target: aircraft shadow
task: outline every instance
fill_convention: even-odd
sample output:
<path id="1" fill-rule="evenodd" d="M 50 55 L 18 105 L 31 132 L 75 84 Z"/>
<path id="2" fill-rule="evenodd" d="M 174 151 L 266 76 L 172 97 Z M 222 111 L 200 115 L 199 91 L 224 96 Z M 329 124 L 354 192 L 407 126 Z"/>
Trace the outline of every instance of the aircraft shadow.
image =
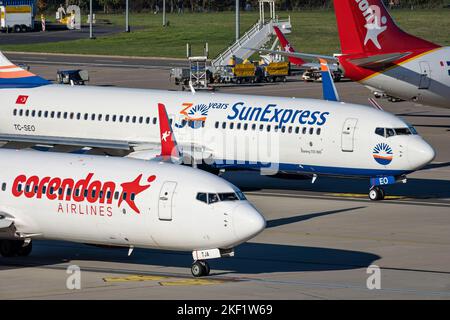
<path id="1" fill-rule="evenodd" d="M 291 272 L 320 271 L 345 270 L 365 268 L 381 257 L 375 254 L 357 251 L 328 248 L 262 243 L 247 243 L 236 247 L 235 252 L 235 257 L 209 260 L 212 270 L 212 275 L 220 273 L 216 270 L 226 270 L 220 274 L 249 274 Z M 130 257 L 127 256 L 127 249 L 108 249 L 93 247 L 81 244 L 53 241 L 35 241 L 32 254 L 28 257 L 0 258 L 0 273 L 4 270 L 44 266 L 56 265 L 73 261 L 114 262 L 115 266 L 107 267 L 93 267 L 92 271 L 107 273 L 144 274 L 149 273 L 148 269 L 133 269 L 132 265 L 148 265 L 162 267 L 173 267 L 190 268 L 192 261 L 191 253 L 184 252 L 176 252 L 148 249 L 136 249 Z M 154 273 L 164 273 L 165 269 L 157 268 Z M 60 268 L 65 269 L 66 265 Z"/>
<path id="2" fill-rule="evenodd" d="M 368 179 L 359 179 L 328 177 L 319 177 L 313 185 L 310 178 L 306 179 L 301 176 L 297 178 L 282 179 L 268 176 L 260 175 L 259 171 L 248 171 L 234 172 L 230 171 L 221 176 L 244 191 L 275 190 L 319 192 L 326 193 L 341 193 L 364 194 L 368 194 L 369 184 Z M 450 181 L 446 180 L 430 179 L 408 179 L 407 184 L 400 183 L 383 187 L 388 195 L 404 196 L 404 197 L 421 199 L 440 198 L 446 198 L 450 197 Z M 437 164 L 426 167 L 431 169 L 437 166 L 445 167 L 449 164 Z"/>

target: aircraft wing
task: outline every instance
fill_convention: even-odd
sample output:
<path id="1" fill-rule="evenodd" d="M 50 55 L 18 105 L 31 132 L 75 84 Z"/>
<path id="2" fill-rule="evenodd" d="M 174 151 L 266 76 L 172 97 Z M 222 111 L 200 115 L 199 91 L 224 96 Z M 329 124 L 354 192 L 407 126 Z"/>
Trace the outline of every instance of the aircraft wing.
<path id="1" fill-rule="evenodd" d="M 77 146 L 97 148 L 108 149 L 130 150 L 132 146 L 138 144 L 137 142 L 128 142 L 109 140 L 103 140 L 80 138 L 75 139 L 62 137 L 38 136 L 6 134 L 0 134 L 0 141 L 4 141 L 8 144 L 14 143 L 14 145 L 18 148 L 22 147 L 25 148 L 36 145 L 48 145 L 53 146 L 57 145 L 68 146 Z"/>
<path id="2" fill-rule="evenodd" d="M 290 57 L 295 57 L 300 58 L 311 61 L 316 60 L 320 58 L 324 59 L 328 62 L 336 62 L 338 61 L 336 57 L 324 55 L 316 54 L 310 54 L 295 52 L 290 52 L 273 50 L 261 49 L 251 48 L 247 48 L 247 49 L 255 51 L 257 51 L 268 54 L 273 54 Z"/>
<path id="3" fill-rule="evenodd" d="M 370 56 L 365 58 L 349 59 L 350 62 L 359 67 L 365 68 L 373 70 L 380 70 L 390 66 L 394 64 L 398 60 L 407 56 L 411 54 L 410 52 L 402 53 L 394 53 L 375 55 Z"/>
<path id="4" fill-rule="evenodd" d="M 321 68 L 322 80 L 323 98 L 324 100 L 333 101 L 340 101 L 339 95 L 336 88 L 332 77 L 326 60 L 324 59 L 320 59 Z"/>

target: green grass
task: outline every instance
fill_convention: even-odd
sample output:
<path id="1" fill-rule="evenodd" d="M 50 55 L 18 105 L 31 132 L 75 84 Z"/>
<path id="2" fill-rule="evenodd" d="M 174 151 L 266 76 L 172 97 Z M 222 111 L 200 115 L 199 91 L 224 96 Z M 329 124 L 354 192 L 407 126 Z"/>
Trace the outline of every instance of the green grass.
<path id="1" fill-rule="evenodd" d="M 221 12 L 223 13 L 168 14 L 167 17 L 170 22 L 170 26 L 165 28 L 161 26 L 162 16 L 150 13 L 144 14 L 130 14 L 130 26 L 138 26 L 143 28 L 129 33 L 122 33 L 98 38 L 94 40 L 86 39 L 53 43 L 6 45 L 1 46 L 1 50 L 16 51 L 69 53 L 112 55 L 175 57 L 185 57 L 187 41 L 193 45 L 193 54 L 200 54 L 205 42 L 209 42 L 210 56 L 214 57 L 234 41 L 234 35 L 235 29 L 233 12 Z M 290 15 L 293 28 L 293 32 L 288 37 L 296 49 L 306 52 L 328 54 L 340 52 L 335 19 L 333 11 L 312 10 L 297 12 L 278 12 L 279 18 L 286 18 Z M 444 30 L 450 30 L 450 10 L 443 9 L 439 10 L 396 10 L 392 12 L 398 24 L 405 30 L 413 34 L 443 45 L 450 45 L 449 33 Z M 241 13 L 241 30 L 245 32 L 258 18 L 258 13 Z M 124 15 L 102 15 L 98 14 L 97 20 L 107 19 L 116 25 L 124 26 Z"/>

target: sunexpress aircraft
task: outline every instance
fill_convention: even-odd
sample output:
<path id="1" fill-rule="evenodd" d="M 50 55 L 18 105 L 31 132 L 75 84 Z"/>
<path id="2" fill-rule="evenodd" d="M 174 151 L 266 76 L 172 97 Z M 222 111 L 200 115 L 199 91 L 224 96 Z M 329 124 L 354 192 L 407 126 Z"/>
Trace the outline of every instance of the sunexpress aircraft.
<path id="1" fill-rule="evenodd" d="M 165 105 L 184 158 L 196 161 L 201 159 L 212 169 L 254 169 L 270 168 L 282 173 L 309 175 L 315 180 L 317 176 L 326 175 L 366 178 L 370 181 L 370 199 L 376 200 L 384 198 L 384 192 L 381 186 L 405 180 L 405 175 L 421 168 L 433 160 L 435 153 L 432 147 L 418 135 L 415 129 L 394 115 L 371 107 L 340 102 L 309 99 L 210 93 L 199 93 L 87 86 L 73 86 L 55 85 L 44 79 L 14 65 L 4 56 L 0 54 L 0 140 L 18 146 L 48 145 L 67 150 L 85 147 L 110 154 L 123 153 L 136 158 L 151 158 L 159 148 L 158 113 L 158 103 Z M 329 100 L 337 100 L 334 88 L 325 82 L 324 90 Z"/>

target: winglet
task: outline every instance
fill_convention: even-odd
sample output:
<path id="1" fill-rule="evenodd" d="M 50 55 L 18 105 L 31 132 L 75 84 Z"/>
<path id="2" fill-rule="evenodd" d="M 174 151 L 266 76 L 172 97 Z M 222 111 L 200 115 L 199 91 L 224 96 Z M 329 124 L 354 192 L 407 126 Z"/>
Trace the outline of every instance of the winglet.
<path id="1" fill-rule="evenodd" d="M 159 122 L 160 129 L 161 147 L 161 152 L 160 156 L 166 160 L 172 158 L 172 157 L 176 158 L 180 158 L 180 153 L 178 149 L 177 144 L 169 120 L 166 110 L 165 105 L 161 103 L 158 104 Z"/>
<path id="2" fill-rule="evenodd" d="M 324 100 L 333 101 L 340 101 L 340 99 L 337 91 L 326 60 L 325 59 L 319 58 L 321 66 L 323 96 Z"/>

